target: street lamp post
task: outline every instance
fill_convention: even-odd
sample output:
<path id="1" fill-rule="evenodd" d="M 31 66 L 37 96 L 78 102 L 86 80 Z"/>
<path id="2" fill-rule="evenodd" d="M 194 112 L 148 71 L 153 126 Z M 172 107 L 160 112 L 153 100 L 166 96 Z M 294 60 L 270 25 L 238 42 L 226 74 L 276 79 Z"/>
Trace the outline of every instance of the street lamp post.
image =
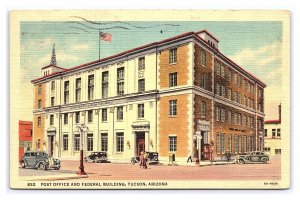
<path id="1" fill-rule="evenodd" d="M 78 131 L 80 134 L 81 141 L 80 156 L 80 160 L 79 173 L 78 171 L 77 175 L 86 175 L 86 172 L 84 171 L 83 156 L 83 136 L 84 132 L 87 132 L 88 131 L 88 127 L 84 124 L 82 124 L 82 125 L 78 127 Z"/>

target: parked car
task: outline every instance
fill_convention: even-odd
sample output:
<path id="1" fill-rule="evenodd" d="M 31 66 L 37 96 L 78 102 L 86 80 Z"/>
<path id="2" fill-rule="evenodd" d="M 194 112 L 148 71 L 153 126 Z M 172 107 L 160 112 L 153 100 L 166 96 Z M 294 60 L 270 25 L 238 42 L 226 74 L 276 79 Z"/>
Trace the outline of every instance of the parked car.
<path id="1" fill-rule="evenodd" d="M 107 159 L 107 153 L 105 152 L 92 152 L 90 155 L 84 158 L 85 162 L 92 162 L 101 163 L 110 162 Z"/>
<path id="2" fill-rule="evenodd" d="M 158 164 L 159 162 L 158 155 L 160 155 L 156 152 L 145 152 L 148 153 L 148 162 L 147 160 L 148 165 L 151 164 Z M 140 158 L 139 156 L 135 156 L 131 158 L 131 164 L 139 163 L 140 162 Z"/>
<path id="3" fill-rule="evenodd" d="M 245 155 L 238 155 L 236 159 L 236 161 L 238 164 L 253 163 L 262 163 L 266 164 L 269 160 L 269 156 L 264 152 L 260 151 L 255 151 L 251 152 Z"/>
<path id="4" fill-rule="evenodd" d="M 42 170 L 53 169 L 59 170 L 61 166 L 61 161 L 57 159 L 50 157 L 46 152 L 42 151 L 26 151 L 22 157 L 21 162 L 21 167 L 24 168 L 28 167 L 30 168 L 34 168 Z"/>

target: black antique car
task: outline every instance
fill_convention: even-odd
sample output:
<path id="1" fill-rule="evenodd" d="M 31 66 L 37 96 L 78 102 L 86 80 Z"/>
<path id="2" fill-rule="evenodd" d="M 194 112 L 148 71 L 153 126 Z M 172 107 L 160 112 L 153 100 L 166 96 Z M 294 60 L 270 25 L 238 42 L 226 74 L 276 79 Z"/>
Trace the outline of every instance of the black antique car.
<path id="1" fill-rule="evenodd" d="M 105 152 L 93 152 L 89 155 L 90 156 L 84 157 L 85 162 L 101 163 L 105 163 L 110 162 L 107 159 L 107 153 Z"/>
<path id="2" fill-rule="evenodd" d="M 266 164 L 269 160 L 269 156 L 264 152 L 260 151 L 254 151 L 244 155 L 238 155 L 236 158 L 236 163 L 240 164 L 251 163 L 262 163 Z"/>
<path id="3" fill-rule="evenodd" d="M 21 162 L 21 167 L 24 168 L 34 168 L 42 170 L 46 170 L 51 169 L 59 170 L 61 166 L 61 161 L 57 159 L 53 158 L 43 151 L 26 151 L 22 157 Z"/>
<path id="4" fill-rule="evenodd" d="M 147 160 L 148 165 L 151 164 L 158 164 L 159 162 L 158 157 L 158 153 L 156 152 L 145 152 L 148 153 L 148 162 Z M 140 158 L 139 156 L 135 156 L 131 158 L 131 164 L 139 163 L 140 162 Z"/>

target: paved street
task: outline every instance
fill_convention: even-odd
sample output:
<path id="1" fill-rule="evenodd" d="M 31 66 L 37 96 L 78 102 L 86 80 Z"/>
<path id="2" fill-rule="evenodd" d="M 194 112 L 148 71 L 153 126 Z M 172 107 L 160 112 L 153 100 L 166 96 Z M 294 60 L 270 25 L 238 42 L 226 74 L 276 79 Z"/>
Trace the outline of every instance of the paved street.
<path id="1" fill-rule="evenodd" d="M 177 166 L 155 165 L 150 165 L 147 170 L 140 168 L 138 164 L 133 165 L 129 164 L 105 163 L 85 163 L 85 170 L 88 175 L 87 179 L 94 180 L 150 180 L 194 180 L 213 179 L 217 180 L 230 179 L 238 180 L 253 179 L 276 180 L 280 179 L 280 157 L 275 157 L 267 164 L 249 164 L 241 165 L 237 164 L 217 165 L 196 167 L 192 166 Z M 34 175 L 39 176 L 48 176 L 61 174 L 63 175 L 70 174 L 74 174 L 78 171 L 79 161 L 62 161 L 61 170 L 57 171 L 55 170 L 43 171 L 32 169 L 20 169 L 20 176 L 30 176 Z"/>

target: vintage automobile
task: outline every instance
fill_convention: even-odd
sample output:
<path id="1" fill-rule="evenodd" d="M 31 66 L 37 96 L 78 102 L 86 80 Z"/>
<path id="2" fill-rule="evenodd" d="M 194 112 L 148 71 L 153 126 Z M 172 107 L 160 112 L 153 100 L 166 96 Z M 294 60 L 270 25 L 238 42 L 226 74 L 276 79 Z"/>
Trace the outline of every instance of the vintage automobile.
<path id="1" fill-rule="evenodd" d="M 59 170 L 61 166 L 61 161 L 57 159 L 50 157 L 46 152 L 42 151 L 26 151 L 22 157 L 21 162 L 21 167 L 24 168 L 28 167 L 29 168 L 34 168 L 42 170 L 46 170 L 51 169 Z"/>
<path id="2" fill-rule="evenodd" d="M 107 159 L 107 153 L 105 152 L 92 152 L 90 155 L 84 158 L 85 162 L 101 163 L 105 163 L 110 162 Z"/>
<path id="3" fill-rule="evenodd" d="M 147 163 L 148 165 L 151 164 L 158 164 L 159 162 L 158 157 L 158 153 L 156 152 L 145 152 L 148 153 L 148 159 Z M 131 164 L 139 163 L 140 162 L 140 158 L 139 156 L 135 156 L 131 158 Z"/>
<path id="4" fill-rule="evenodd" d="M 269 160 L 269 156 L 264 152 L 260 151 L 254 151 L 247 154 L 243 155 L 238 155 L 236 159 L 236 163 L 240 164 L 251 163 L 262 163 L 266 164 Z"/>

